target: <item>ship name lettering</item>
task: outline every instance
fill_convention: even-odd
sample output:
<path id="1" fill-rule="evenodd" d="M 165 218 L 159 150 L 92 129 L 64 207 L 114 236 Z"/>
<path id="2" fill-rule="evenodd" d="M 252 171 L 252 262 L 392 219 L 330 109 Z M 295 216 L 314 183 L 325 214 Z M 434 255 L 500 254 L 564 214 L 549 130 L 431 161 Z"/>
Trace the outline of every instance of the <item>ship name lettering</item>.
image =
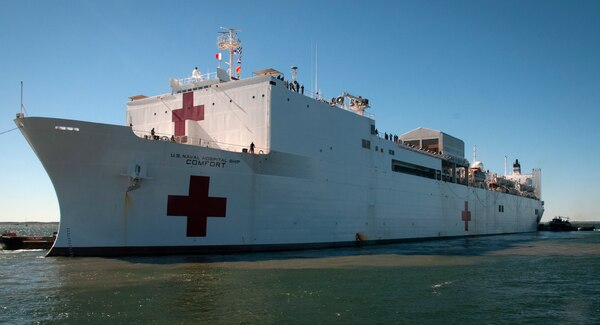
<path id="1" fill-rule="evenodd" d="M 222 158 L 216 157 L 205 157 L 207 156 L 203 157 L 203 160 L 212 161 L 226 162 L 226 160 Z"/>
<path id="2" fill-rule="evenodd" d="M 217 161 L 213 161 L 194 159 L 186 159 L 186 163 L 187 165 L 196 166 L 204 166 L 218 168 L 224 168 L 226 163 L 227 162 Z"/>
<path id="3" fill-rule="evenodd" d="M 171 153 L 171 158 L 176 158 L 193 159 L 200 159 L 199 157 L 195 155 L 183 154 L 175 153 Z"/>

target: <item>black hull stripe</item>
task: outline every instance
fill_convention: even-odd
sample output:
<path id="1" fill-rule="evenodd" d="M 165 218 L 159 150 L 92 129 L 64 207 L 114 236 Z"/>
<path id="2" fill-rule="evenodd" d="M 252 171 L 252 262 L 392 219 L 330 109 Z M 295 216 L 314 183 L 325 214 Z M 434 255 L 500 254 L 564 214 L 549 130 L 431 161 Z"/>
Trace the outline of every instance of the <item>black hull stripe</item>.
<path id="1" fill-rule="evenodd" d="M 230 245 L 208 246 L 137 246 L 115 247 L 52 247 L 46 256 L 95 257 L 145 256 L 184 255 L 223 254 L 230 254 L 254 252 L 268 252 L 332 248 L 371 245 L 403 243 L 425 241 L 488 236 L 507 235 L 515 233 L 503 233 L 501 234 L 467 235 L 463 236 L 430 237 L 424 238 L 412 238 L 379 240 L 315 243 L 289 244 L 251 245 Z"/>

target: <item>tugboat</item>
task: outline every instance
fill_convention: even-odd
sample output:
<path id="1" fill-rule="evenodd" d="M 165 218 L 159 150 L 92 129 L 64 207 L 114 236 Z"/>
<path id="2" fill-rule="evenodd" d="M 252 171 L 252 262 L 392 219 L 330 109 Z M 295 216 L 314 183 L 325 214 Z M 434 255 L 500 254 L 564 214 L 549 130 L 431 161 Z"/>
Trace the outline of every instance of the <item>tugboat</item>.
<path id="1" fill-rule="evenodd" d="M 16 232 L 10 231 L 5 231 L 0 237 L 0 242 L 6 250 L 31 249 L 50 249 L 52 246 L 56 238 L 56 232 L 51 236 L 17 236 Z"/>
<path id="2" fill-rule="evenodd" d="M 573 227 L 569 221 L 569 217 L 565 217 L 557 216 L 552 219 L 548 224 L 539 224 L 538 226 L 538 230 L 549 231 L 570 231 L 577 230 L 577 228 Z"/>

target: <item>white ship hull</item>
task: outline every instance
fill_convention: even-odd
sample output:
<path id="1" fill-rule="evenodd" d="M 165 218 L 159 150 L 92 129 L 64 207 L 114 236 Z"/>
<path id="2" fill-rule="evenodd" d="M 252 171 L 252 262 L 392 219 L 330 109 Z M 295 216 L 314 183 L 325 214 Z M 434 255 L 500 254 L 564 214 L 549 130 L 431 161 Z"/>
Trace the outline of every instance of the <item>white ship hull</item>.
<path id="1" fill-rule="evenodd" d="M 267 154 L 251 154 L 162 141 L 146 140 L 135 135 L 129 127 L 47 118 L 18 118 L 16 122 L 41 161 L 55 187 L 60 207 L 60 225 L 57 240 L 48 255 L 98 256 L 141 254 L 221 253 L 226 252 L 328 247 L 407 240 L 529 232 L 535 231 L 543 208 L 540 200 L 492 191 L 391 171 L 388 156 L 361 149 L 339 156 L 332 154 L 338 149 L 326 145 L 315 155 L 278 151 L 275 142 Z M 140 180 L 135 188 L 127 192 L 137 165 Z M 372 139 L 374 145 L 384 139 Z M 395 157 L 404 154 L 399 149 Z"/>

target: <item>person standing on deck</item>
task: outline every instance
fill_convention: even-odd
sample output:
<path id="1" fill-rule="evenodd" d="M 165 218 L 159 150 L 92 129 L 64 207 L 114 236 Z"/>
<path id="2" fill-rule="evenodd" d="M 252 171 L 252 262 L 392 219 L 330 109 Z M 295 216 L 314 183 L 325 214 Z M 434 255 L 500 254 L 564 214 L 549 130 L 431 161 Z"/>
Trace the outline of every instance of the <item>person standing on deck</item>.
<path id="1" fill-rule="evenodd" d="M 193 81 L 197 81 L 201 80 L 201 76 L 200 72 L 196 66 L 192 73 L 192 78 L 195 80 Z"/>

